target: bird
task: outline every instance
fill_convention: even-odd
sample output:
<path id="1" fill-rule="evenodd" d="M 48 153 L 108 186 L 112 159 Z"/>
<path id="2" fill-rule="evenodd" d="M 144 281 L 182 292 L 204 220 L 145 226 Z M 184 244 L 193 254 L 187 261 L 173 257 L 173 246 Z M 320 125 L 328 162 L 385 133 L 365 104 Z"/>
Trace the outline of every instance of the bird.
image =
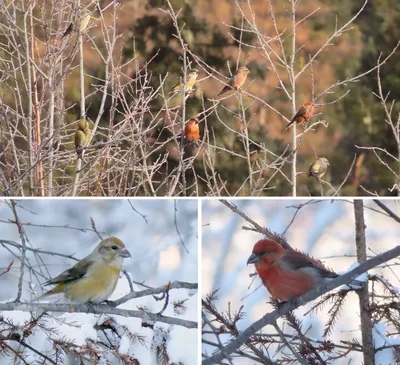
<path id="1" fill-rule="evenodd" d="M 197 117 L 193 116 L 185 125 L 184 132 L 185 143 L 194 144 L 198 147 L 198 141 L 200 137 L 199 125 L 199 121 Z"/>
<path id="2" fill-rule="evenodd" d="M 101 241 L 93 251 L 87 256 L 69 269 L 63 272 L 59 275 L 47 281 L 42 285 L 57 285 L 36 299 L 39 300 L 55 294 L 63 293 L 65 297 L 76 303 L 100 303 L 105 301 L 114 291 L 119 277 L 122 263 L 124 258 L 132 257 L 121 240 L 115 237 L 110 237 Z"/>
<path id="3" fill-rule="evenodd" d="M 65 37 L 71 33 L 72 33 L 73 29 L 73 23 L 71 22 L 64 33 L 63 34 L 63 35 L 61 39 L 65 38 Z"/>
<path id="4" fill-rule="evenodd" d="M 185 82 L 184 91 L 186 92 L 192 89 L 197 79 L 197 78 L 199 71 L 196 69 L 191 69 L 187 74 L 187 78 L 186 76 L 187 82 Z M 179 81 L 169 92 L 169 94 L 173 94 L 178 92 L 181 91 L 181 82 Z"/>
<path id="5" fill-rule="evenodd" d="M 327 269 L 321 262 L 316 260 L 305 254 L 295 250 L 286 250 L 278 243 L 270 239 L 260 239 L 254 246 L 252 253 L 248 259 L 246 264 L 255 264 L 255 268 L 263 283 L 273 298 L 282 301 L 287 301 L 303 294 L 338 277 L 338 274 Z M 358 286 L 363 284 L 355 279 L 354 284 Z"/>
<path id="6" fill-rule="evenodd" d="M 229 84 L 224 86 L 224 87 L 217 96 L 219 96 L 232 89 L 236 90 L 242 86 L 246 80 L 248 73 L 250 72 L 248 68 L 244 66 L 240 66 L 236 71 L 234 75 L 229 79 L 228 83 Z"/>
<path id="7" fill-rule="evenodd" d="M 78 123 L 78 127 L 75 133 L 75 147 L 78 158 L 82 158 L 82 155 L 83 151 L 87 146 L 90 140 L 91 134 L 88 122 L 85 118 L 81 118 Z"/>
<path id="8" fill-rule="evenodd" d="M 80 19 L 80 25 L 79 29 L 81 33 L 86 29 L 88 25 L 91 18 L 91 13 L 88 9 L 84 9 L 82 12 Z M 73 32 L 74 28 L 74 24 L 75 23 L 71 22 L 64 33 L 61 39 L 65 38 L 65 37 Z"/>
<path id="9" fill-rule="evenodd" d="M 292 119 L 290 123 L 286 126 L 283 132 L 287 130 L 293 123 L 302 123 L 307 121 L 311 118 L 315 111 L 315 107 L 313 102 L 307 102 L 300 108 Z"/>
<path id="10" fill-rule="evenodd" d="M 318 179 L 320 179 L 323 177 L 327 170 L 328 166 L 331 166 L 327 158 L 321 157 L 322 158 L 317 158 L 310 166 L 308 175 L 309 177 L 313 176 Z"/>
<path id="11" fill-rule="evenodd" d="M 88 25 L 91 18 L 91 13 L 88 9 L 84 9 L 82 12 L 81 17 L 80 27 L 79 29 L 81 33 L 84 32 Z"/>

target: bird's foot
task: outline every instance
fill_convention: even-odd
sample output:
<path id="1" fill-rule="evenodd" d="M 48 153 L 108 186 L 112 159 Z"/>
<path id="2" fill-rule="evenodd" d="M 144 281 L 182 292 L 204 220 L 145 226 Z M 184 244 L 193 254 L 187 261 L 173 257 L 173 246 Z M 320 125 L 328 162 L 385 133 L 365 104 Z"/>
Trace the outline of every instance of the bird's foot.
<path id="1" fill-rule="evenodd" d="M 116 307 L 116 302 L 114 301 L 108 300 L 106 300 L 102 302 L 102 304 L 107 305 L 111 307 Z"/>
<path id="2" fill-rule="evenodd" d="M 95 307 L 96 303 L 89 301 L 85 303 L 87 305 L 88 311 L 96 313 L 95 312 Z"/>

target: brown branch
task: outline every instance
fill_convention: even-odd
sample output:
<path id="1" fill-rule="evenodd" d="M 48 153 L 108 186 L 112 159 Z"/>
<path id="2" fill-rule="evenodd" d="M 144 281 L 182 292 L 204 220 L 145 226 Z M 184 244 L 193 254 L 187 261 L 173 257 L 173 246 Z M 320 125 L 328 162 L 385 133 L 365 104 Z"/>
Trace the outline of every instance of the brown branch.
<path id="1" fill-rule="evenodd" d="M 372 315 L 369 306 L 369 296 L 368 285 L 366 284 L 361 289 L 356 291 L 359 297 L 361 328 L 364 365 L 374 365 L 374 350 L 372 332 L 373 327 L 372 322 Z M 354 206 L 356 238 L 357 261 L 361 263 L 365 262 L 367 258 L 366 245 L 364 212 L 363 201 L 358 199 L 354 201 Z"/>
<path id="2" fill-rule="evenodd" d="M 267 325 L 273 325 L 278 318 L 289 312 L 294 310 L 299 307 L 340 286 L 344 284 L 348 284 L 360 275 L 375 267 L 400 255 L 400 244 L 394 248 L 370 259 L 362 263 L 357 267 L 343 275 L 342 275 L 326 284 L 310 291 L 303 295 L 284 304 L 279 308 L 270 313 L 267 314 L 247 328 L 238 336 L 221 350 L 214 354 L 214 355 L 203 360 L 202 365 L 209 365 L 221 362 L 224 358 L 224 353 L 229 355 L 235 351 L 249 339 L 253 335 Z"/>

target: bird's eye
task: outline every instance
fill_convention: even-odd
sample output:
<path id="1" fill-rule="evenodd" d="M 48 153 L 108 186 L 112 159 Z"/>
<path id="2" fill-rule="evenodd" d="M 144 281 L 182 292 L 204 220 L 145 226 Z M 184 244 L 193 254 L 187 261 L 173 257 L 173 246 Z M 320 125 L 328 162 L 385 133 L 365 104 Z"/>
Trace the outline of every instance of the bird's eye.
<path id="1" fill-rule="evenodd" d="M 260 251 L 258 254 L 258 256 L 261 256 L 265 254 L 267 252 L 265 251 Z"/>
<path id="2" fill-rule="evenodd" d="M 117 250 L 118 248 L 119 247 L 115 245 L 111 247 L 113 250 Z"/>

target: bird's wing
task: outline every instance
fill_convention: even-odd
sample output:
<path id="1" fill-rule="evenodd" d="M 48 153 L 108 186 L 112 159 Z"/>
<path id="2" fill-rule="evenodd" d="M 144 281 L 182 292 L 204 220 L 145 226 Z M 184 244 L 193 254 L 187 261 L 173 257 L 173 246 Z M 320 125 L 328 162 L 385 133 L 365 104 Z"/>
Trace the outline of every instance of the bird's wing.
<path id="1" fill-rule="evenodd" d="M 294 117 L 293 116 L 292 122 L 299 117 L 305 115 L 307 111 L 305 107 L 303 105 L 297 112 Z"/>
<path id="2" fill-rule="evenodd" d="M 68 34 L 72 32 L 73 28 L 73 23 L 71 22 L 64 33 L 62 37 L 63 38 L 67 36 Z"/>
<path id="3" fill-rule="evenodd" d="M 317 161 L 311 166 L 313 167 L 311 167 L 313 171 L 317 173 L 320 172 L 321 168 L 321 164 Z"/>
<path id="4" fill-rule="evenodd" d="M 93 263 L 93 261 L 90 261 L 82 260 L 69 269 L 63 272 L 55 278 L 51 279 L 45 283 L 43 284 L 46 285 L 53 285 L 62 282 L 68 282 L 73 281 L 82 277 L 87 273 L 88 269 Z"/>
<path id="5" fill-rule="evenodd" d="M 337 274 L 333 272 L 326 269 L 322 264 L 315 260 L 299 252 L 295 251 L 288 251 L 280 258 L 281 264 L 288 270 L 293 271 L 300 270 L 298 271 L 308 272 L 312 271 L 317 272 L 323 277 L 334 278 L 338 276 Z"/>
<path id="6" fill-rule="evenodd" d="M 180 90 L 180 81 L 177 83 L 171 88 L 170 93 L 171 93 L 178 90 L 179 88 Z"/>

